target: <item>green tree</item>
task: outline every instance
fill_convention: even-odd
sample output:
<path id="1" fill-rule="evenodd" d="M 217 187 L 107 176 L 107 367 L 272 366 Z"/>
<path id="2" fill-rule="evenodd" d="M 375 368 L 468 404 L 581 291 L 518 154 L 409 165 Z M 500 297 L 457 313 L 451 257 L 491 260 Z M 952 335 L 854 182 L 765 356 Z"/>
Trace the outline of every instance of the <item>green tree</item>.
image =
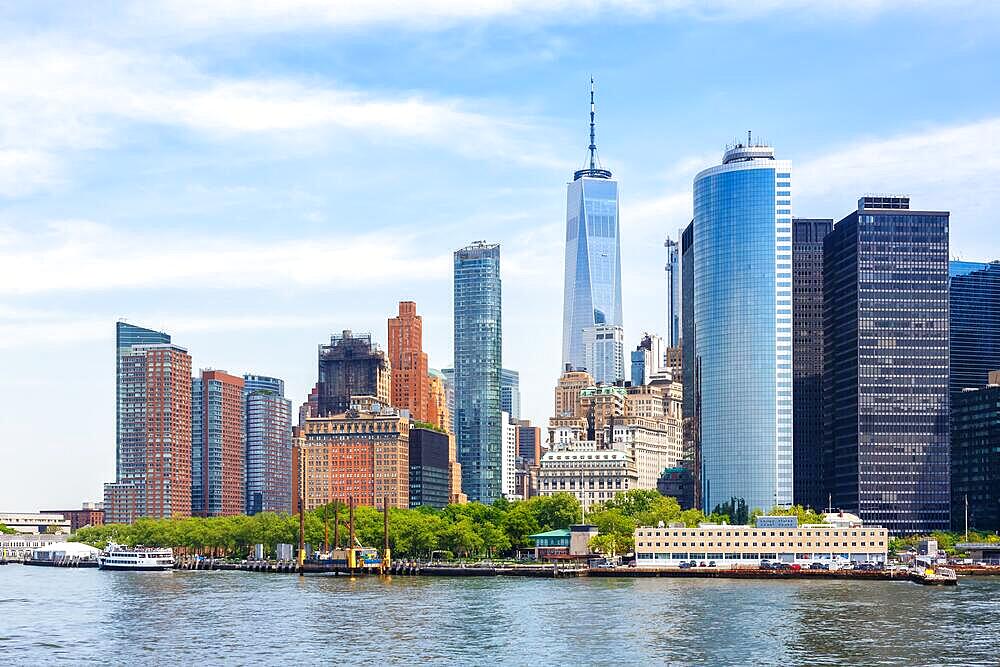
<path id="1" fill-rule="evenodd" d="M 558 493 L 551 496 L 538 496 L 526 501 L 529 508 L 534 515 L 542 531 L 567 528 L 571 525 L 580 523 L 582 519 L 582 510 L 579 501 L 574 495 L 567 493 Z"/>
<path id="2" fill-rule="evenodd" d="M 12 529 L 1 523 L 0 524 L 0 534 L 14 534 L 17 532 L 16 531 Z"/>
<path id="3" fill-rule="evenodd" d="M 489 522 L 475 525 L 475 531 L 482 542 L 483 548 L 488 556 L 492 558 L 496 555 L 510 550 L 511 543 L 506 533 L 500 528 Z"/>
<path id="4" fill-rule="evenodd" d="M 517 549 L 524 549 L 531 546 L 527 536 L 540 532 L 540 526 L 536 516 L 527 503 L 523 502 L 512 503 L 509 510 L 503 517 L 500 524 L 506 533 L 512 548 Z"/>

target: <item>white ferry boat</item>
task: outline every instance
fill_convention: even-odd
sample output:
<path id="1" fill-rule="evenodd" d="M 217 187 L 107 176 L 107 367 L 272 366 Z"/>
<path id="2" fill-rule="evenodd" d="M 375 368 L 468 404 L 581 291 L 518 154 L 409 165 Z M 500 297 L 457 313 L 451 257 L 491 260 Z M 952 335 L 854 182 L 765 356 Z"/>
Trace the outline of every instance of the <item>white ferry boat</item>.
<path id="1" fill-rule="evenodd" d="M 172 549 L 168 548 L 127 547 L 110 541 L 107 547 L 98 558 L 99 568 L 107 570 L 158 571 L 171 570 L 174 566 L 174 559 Z"/>

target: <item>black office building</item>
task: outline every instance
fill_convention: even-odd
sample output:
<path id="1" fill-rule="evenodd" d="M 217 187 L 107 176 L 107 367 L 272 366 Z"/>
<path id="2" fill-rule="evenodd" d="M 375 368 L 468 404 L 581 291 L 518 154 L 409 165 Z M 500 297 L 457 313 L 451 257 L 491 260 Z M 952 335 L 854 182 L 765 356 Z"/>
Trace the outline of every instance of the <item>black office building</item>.
<path id="1" fill-rule="evenodd" d="M 950 528 L 949 455 L 948 212 L 910 211 L 907 197 L 862 197 L 857 211 L 840 220 L 824 241 L 824 478 L 834 506 L 857 514 L 867 522 L 884 526 L 894 535 L 919 534 Z"/>
<path id="2" fill-rule="evenodd" d="M 964 530 L 966 505 L 968 500 L 968 528 L 983 531 L 1000 531 L 1000 385 L 1000 374 L 993 374 L 991 385 L 975 389 L 964 389 L 952 401 L 951 463 L 952 525 L 955 530 Z"/>
<path id="3" fill-rule="evenodd" d="M 700 509 L 702 504 L 701 493 L 700 409 L 700 375 L 695 354 L 696 334 L 694 312 L 694 220 L 681 233 L 681 306 L 682 310 L 681 321 L 682 326 L 681 351 L 683 395 L 682 403 L 684 458 L 682 465 L 691 471 L 693 478 L 693 506 Z"/>
<path id="4" fill-rule="evenodd" d="M 950 283 L 950 356 L 951 360 L 950 393 L 953 401 L 964 388 L 978 388 L 986 385 L 989 371 L 1000 369 L 1000 262 L 996 261 L 989 264 L 983 264 L 981 269 L 965 273 L 953 271 Z"/>
<path id="5" fill-rule="evenodd" d="M 435 430 L 424 428 L 411 428 L 409 432 L 409 508 L 424 506 L 443 508 L 449 503 L 449 439 L 447 435 Z"/>
<path id="6" fill-rule="evenodd" d="M 816 509 L 825 507 L 827 503 L 822 477 L 823 426 L 822 409 L 823 337 L 823 240 L 833 229 L 833 219 L 792 218 L 793 318 L 793 495 L 795 503 Z"/>

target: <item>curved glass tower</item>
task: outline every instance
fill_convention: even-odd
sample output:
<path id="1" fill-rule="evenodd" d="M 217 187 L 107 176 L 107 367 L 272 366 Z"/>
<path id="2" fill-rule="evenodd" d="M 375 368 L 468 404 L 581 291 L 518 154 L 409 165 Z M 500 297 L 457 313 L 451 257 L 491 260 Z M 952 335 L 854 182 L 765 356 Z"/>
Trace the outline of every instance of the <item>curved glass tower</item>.
<path id="1" fill-rule="evenodd" d="M 709 511 L 733 498 L 743 499 L 749 509 L 791 504 L 793 487 L 792 350 L 791 162 L 775 160 L 772 147 L 748 144 L 728 149 L 721 165 L 701 171 L 694 180 L 694 275 L 695 363 L 700 370 L 702 479 L 703 507 Z"/>
<path id="2" fill-rule="evenodd" d="M 597 165 L 594 125 L 595 112 L 593 80 L 591 80 L 591 137 L 589 166 L 576 172 L 567 189 L 565 275 L 562 368 L 586 369 L 584 329 L 598 325 L 622 326 L 622 311 L 618 189 L 611 172 Z"/>

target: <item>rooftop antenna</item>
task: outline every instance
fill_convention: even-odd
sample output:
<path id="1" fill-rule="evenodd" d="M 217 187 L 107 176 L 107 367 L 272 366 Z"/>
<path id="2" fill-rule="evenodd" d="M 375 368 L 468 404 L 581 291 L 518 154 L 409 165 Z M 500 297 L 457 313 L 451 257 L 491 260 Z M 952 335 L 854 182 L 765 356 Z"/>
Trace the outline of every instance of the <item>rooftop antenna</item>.
<path id="1" fill-rule="evenodd" d="M 747 133 L 748 136 L 747 145 L 748 148 L 751 147 L 751 130 L 748 130 Z"/>
<path id="2" fill-rule="evenodd" d="M 590 79 L 590 143 L 589 147 L 590 155 L 590 162 L 589 167 L 592 171 L 596 168 L 595 161 L 596 150 L 595 135 L 595 88 L 593 75 Z"/>

